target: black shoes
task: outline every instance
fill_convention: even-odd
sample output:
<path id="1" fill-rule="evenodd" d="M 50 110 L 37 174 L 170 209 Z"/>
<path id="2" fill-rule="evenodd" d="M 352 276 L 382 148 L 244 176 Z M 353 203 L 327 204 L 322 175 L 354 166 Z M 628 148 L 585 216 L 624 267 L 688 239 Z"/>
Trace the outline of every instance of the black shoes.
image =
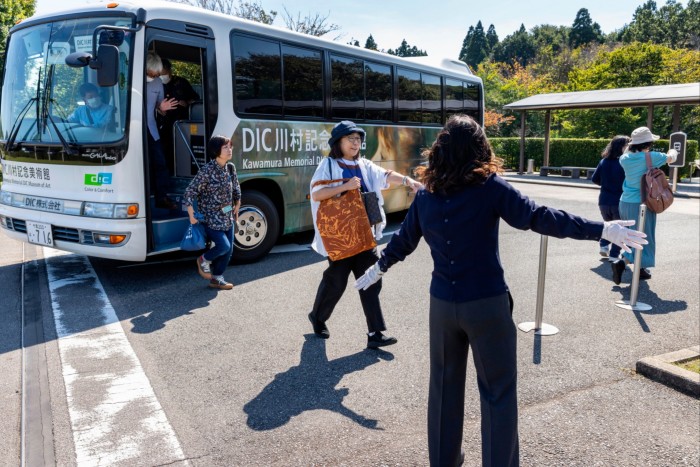
<path id="1" fill-rule="evenodd" d="M 621 282 L 623 272 L 625 271 L 626 265 L 625 261 L 623 259 L 619 259 L 616 261 L 611 263 L 612 271 L 612 276 L 613 282 L 618 286 Z"/>
<path id="2" fill-rule="evenodd" d="M 325 339 L 329 339 L 330 335 L 329 331 L 325 323 L 318 323 L 311 312 L 308 314 L 308 318 L 312 325 L 315 335 L 319 337 Z"/>
<path id="3" fill-rule="evenodd" d="M 398 343 L 396 338 L 383 335 L 381 332 L 376 332 L 371 336 L 368 335 L 368 343 L 367 348 L 377 348 L 385 346 L 392 345 Z"/>
<path id="4" fill-rule="evenodd" d="M 612 271 L 612 278 L 615 284 L 619 285 L 621 282 L 622 275 L 626 268 L 626 263 L 622 258 L 611 263 Z M 646 280 L 651 279 L 651 274 L 647 268 L 640 268 L 639 280 Z"/>

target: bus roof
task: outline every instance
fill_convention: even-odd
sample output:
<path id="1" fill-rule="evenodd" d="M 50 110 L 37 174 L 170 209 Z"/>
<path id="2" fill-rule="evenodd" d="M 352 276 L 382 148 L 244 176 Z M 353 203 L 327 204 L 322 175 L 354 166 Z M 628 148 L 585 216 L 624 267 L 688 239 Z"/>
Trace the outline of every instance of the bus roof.
<path id="1" fill-rule="evenodd" d="M 320 47 L 364 58 L 411 68 L 419 68 L 426 71 L 432 71 L 442 74 L 450 74 L 461 79 L 480 83 L 481 79 L 472 74 L 468 66 L 462 62 L 454 59 L 431 57 L 418 57 L 404 58 L 301 33 L 244 19 L 234 16 L 189 5 L 159 0 L 144 0 L 137 2 L 92 2 L 76 7 L 33 16 L 23 21 L 15 27 L 22 28 L 35 23 L 44 22 L 53 18 L 70 16 L 85 13 L 95 14 L 98 10 L 121 11 L 136 14 L 141 8 L 145 11 L 146 22 L 157 19 L 163 19 L 181 21 L 181 18 L 187 18 L 187 23 L 199 23 L 211 27 L 215 35 L 228 34 L 233 30 L 271 36 L 302 45 Z"/>

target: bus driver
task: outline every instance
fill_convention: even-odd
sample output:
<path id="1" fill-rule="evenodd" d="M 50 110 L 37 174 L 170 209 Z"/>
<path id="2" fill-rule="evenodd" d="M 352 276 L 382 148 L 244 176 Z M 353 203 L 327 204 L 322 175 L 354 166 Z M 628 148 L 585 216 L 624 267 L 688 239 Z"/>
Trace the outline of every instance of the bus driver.
<path id="1" fill-rule="evenodd" d="M 114 111 L 114 107 L 103 103 L 99 94 L 98 88 L 93 83 L 84 83 L 79 88 L 79 92 L 85 104 L 78 106 L 66 120 L 71 123 L 77 123 L 82 126 L 97 128 L 103 128 L 107 126 L 112 122 Z"/>

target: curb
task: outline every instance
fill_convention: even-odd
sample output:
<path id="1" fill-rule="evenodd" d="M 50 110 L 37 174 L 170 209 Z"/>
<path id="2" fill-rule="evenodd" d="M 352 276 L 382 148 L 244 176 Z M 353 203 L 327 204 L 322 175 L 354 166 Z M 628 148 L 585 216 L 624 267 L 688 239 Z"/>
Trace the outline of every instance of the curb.
<path id="1" fill-rule="evenodd" d="M 582 188 L 599 190 L 601 188 L 591 182 L 580 181 L 582 182 L 571 182 L 547 179 L 553 176 L 542 177 L 542 180 L 534 178 L 526 178 L 516 175 L 512 175 L 505 173 L 504 177 L 507 181 L 512 182 L 535 184 L 555 186 Z M 677 198 L 700 199 L 700 192 L 691 191 L 687 191 L 677 191 L 672 194 Z"/>
<path id="2" fill-rule="evenodd" d="M 687 394 L 700 398 L 700 374 L 685 369 L 675 365 L 672 363 L 700 357 L 700 345 L 685 349 L 656 356 L 643 358 L 636 363 L 636 371 L 646 376 L 651 379 L 664 384 Z"/>

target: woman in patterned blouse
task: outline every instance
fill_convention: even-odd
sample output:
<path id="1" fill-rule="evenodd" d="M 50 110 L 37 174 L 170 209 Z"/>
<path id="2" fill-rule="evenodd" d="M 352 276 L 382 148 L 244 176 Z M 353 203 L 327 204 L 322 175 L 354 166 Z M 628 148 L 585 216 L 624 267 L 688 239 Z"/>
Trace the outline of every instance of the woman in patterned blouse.
<path id="1" fill-rule="evenodd" d="M 209 287 L 225 290 L 233 289 L 233 285 L 224 279 L 223 274 L 230 260 L 233 247 L 233 234 L 234 222 L 237 222 L 241 199 L 241 191 L 235 167 L 230 161 L 232 157 L 231 139 L 222 136 L 213 136 L 208 143 L 208 150 L 215 158 L 202 167 L 191 182 L 184 194 L 184 198 L 191 224 L 197 224 L 193 204 L 196 200 L 198 213 L 202 215 L 206 234 L 215 245 L 196 260 L 199 273 L 202 277 L 209 280 Z"/>

